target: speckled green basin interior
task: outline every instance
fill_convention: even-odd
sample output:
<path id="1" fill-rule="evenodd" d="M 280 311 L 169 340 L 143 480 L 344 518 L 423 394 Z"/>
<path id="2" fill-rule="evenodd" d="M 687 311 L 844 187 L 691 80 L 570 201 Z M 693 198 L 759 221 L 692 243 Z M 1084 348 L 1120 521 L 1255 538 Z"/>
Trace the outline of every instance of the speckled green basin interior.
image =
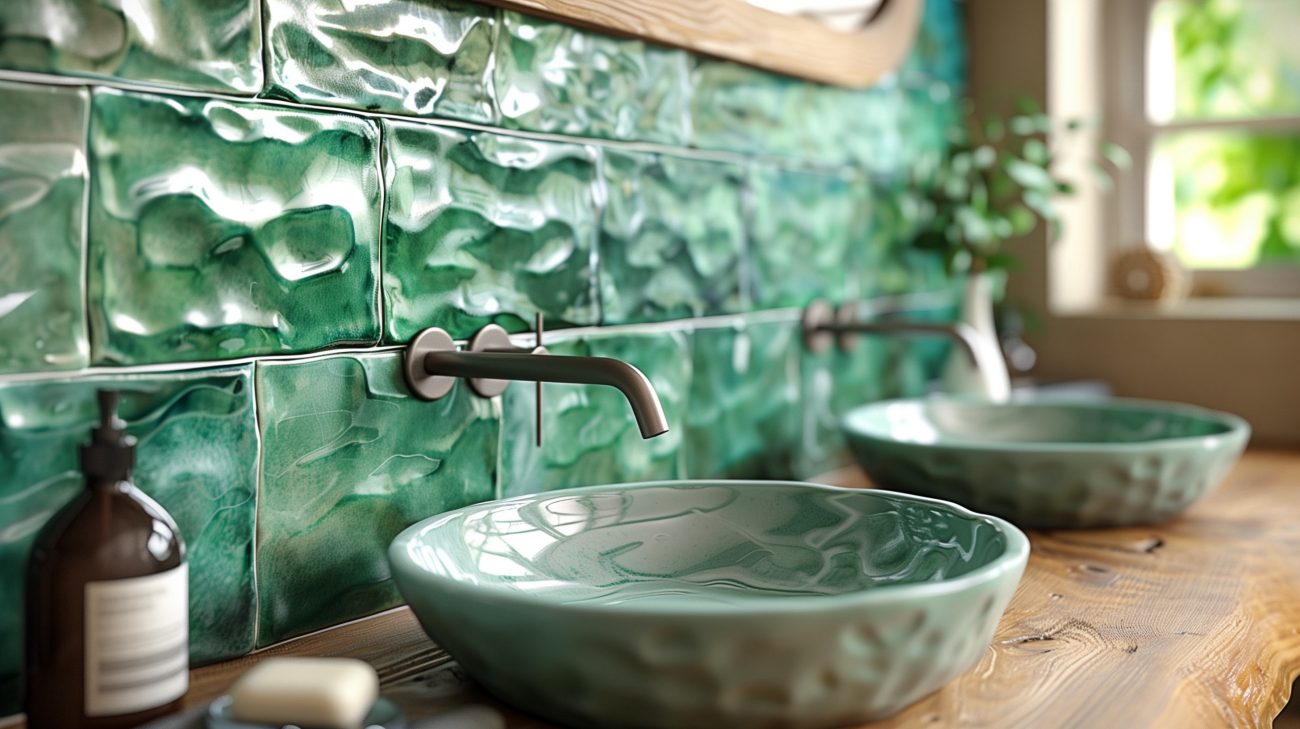
<path id="1" fill-rule="evenodd" d="M 941 502 L 885 492 L 855 491 L 795 483 L 709 481 L 594 487 L 488 503 L 433 518 L 401 533 L 389 551 L 398 585 L 429 633 L 493 693 L 565 725 L 634 727 L 753 726 L 827 727 L 889 715 L 973 665 L 987 643 L 1024 567 L 1029 547 L 1023 535 L 1008 523 Z"/>
<path id="2" fill-rule="evenodd" d="M 1243 450 L 1251 432 L 1247 423 L 1236 416 L 1179 404 L 1117 399 L 1092 402 L 1033 402 L 1000 404 L 954 399 L 933 398 L 872 403 L 849 412 L 843 426 L 855 456 L 871 478 L 881 486 L 946 499 L 1007 518 L 1024 527 L 1088 527 L 1159 523 L 1177 514 L 1217 484 Z"/>

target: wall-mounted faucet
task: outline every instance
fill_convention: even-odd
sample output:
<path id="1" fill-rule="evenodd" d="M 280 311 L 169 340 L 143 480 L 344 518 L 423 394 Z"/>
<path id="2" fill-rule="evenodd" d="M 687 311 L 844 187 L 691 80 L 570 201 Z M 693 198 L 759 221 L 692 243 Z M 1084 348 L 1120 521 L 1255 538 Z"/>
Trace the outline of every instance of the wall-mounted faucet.
<path id="1" fill-rule="evenodd" d="M 538 324 L 538 345 L 533 348 L 517 348 L 511 344 L 508 334 L 498 325 L 487 325 L 472 337 L 466 351 L 457 350 L 452 337 L 445 331 L 436 327 L 425 329 L 410 341 L 405 352 L 404 371 L 408 385 L 416 396 L 426 400 L 436 400 L 448 394 L 458 378 L 468 378 L 471 388 L 482 397 L 494 397 L 502 393 L 509 381 L 522 381 L 541 382 L 602 385 L 618 388 L 628 400 L 643 439 L 667 433 L 669 428 L 657 393 L 649 379 L 637 368 L 616 358 L 549 355 L 541 344 L 541 320 Z M 537 401 L 538 417 L 538 444 L 541 440 L 541 401 L 540 392 Z"/>
<path id="2" fill-rule="evenodd" d="M 953 340 L 971 361 L 979 376 L 979 394 L 994 401 L 1006 401 L 1010 396 L 1010 380 L 1005 362 L 996 342 L 985 341 L 973 328 L 962 322 L 947 324 L 899 320 L 858 321 L 856 307 L 848 303 L 833 308 L 827 301 L 815 300 L 805 308 L 802 320 L 803 337 L 806 348 L 814 352 L 825 352 L 834 342 L 843 352 L 852 349 L 854 338 L 859 335 L 888 335 L 892 334 L 942 336 Z"/>

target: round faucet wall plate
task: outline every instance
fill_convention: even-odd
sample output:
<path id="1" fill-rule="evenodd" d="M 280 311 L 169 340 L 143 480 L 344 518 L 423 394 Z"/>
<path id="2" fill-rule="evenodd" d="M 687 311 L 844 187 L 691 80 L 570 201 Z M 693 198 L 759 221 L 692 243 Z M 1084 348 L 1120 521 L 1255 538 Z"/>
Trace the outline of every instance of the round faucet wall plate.
<path id="1" fill-rule="evenodd" d="M 828 350 L 834 342 L 834 334 L 827 329 L 834 321 L 834 311 L 829 303 L 821 299 L 810 302 L 804 310 L 802 320 L 802 334 L 805 346 L 812 353 L 819 354 Z"/>
<path id="2" fill-rule="evenodd" d="M 469 351 L 473 352 L 496 351 L 512 351 L 516 349 L 512 344 L 506 331 L 498 325 L 490 324 L 480 329 L 471 339 L 469 343 Z M 488 398 L 496 397 L 504 392 L 509 384 L 508 380 L 481 378 L 469 378 L 469 383 L 474 392 L 483 397 Z"/>
<path id="3" fill-rule="evenodd" d="M 844 302 L 834 309 L 834 323 L 841 327 L 849 327 L 858 322 L 858 315 L 857 308 L 853 302 Z M 854 350 L 857 345 L 857 335 L 851 331 L 843 330 L 836 337 L 836 342 L 841 352 L 848 353 Z"/>
<path id="4" fill-rule="evenodd" d="M 456 347 L 453 339 L 447 332 L 439 328 L 433 327 L 423 330 L 410 341 L 405 352 L 403 367 L 407 384 L 415 395 L 424 400 L 437 400 L 449 394 L 457 380 L 454 376 L 432 376 L 427 373 L 424 366 L 425 354 L 438 351 L 454 351 Z"/>

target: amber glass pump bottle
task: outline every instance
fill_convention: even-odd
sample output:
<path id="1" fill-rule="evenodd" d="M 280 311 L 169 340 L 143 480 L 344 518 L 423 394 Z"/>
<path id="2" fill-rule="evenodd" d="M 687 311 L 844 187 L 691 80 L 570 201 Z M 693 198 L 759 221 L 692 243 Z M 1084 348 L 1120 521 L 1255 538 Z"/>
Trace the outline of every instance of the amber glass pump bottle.
<path id="1" fill-rule="evenodd" d="M 100 422 L 80 454 L 87 487 L 51 519 L 37 536 L 28 566 L 26 585 L 26 713 L 30 729 L 129 728 L 178 709 L 188 682 L 188 585 L 183 543 L 171 516 L 130 482 L 136 444 L 116 415 L 118 392 L 99 391 Z"/>

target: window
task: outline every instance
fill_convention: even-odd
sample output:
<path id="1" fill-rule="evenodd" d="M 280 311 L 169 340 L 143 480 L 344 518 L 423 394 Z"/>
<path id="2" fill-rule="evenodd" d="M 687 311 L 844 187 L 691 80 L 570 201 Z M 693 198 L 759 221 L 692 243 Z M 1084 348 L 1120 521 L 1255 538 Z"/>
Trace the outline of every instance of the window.
<path id="1" fill-rule="evenodd" d="M 1300 3 L 1295 0 L 1110 0 L 1106 3 L 1102 92 L 1106 110 L 1103 133 L 1129 149 L 1135 160 L 1134 172 L 1105 206 L 1110 218 L 1102 228 L 1117 245 L 1147 245 L 1170 252 L 1193 273 L 1194 296 L 1300 297 L 1300 41 Z"/>

